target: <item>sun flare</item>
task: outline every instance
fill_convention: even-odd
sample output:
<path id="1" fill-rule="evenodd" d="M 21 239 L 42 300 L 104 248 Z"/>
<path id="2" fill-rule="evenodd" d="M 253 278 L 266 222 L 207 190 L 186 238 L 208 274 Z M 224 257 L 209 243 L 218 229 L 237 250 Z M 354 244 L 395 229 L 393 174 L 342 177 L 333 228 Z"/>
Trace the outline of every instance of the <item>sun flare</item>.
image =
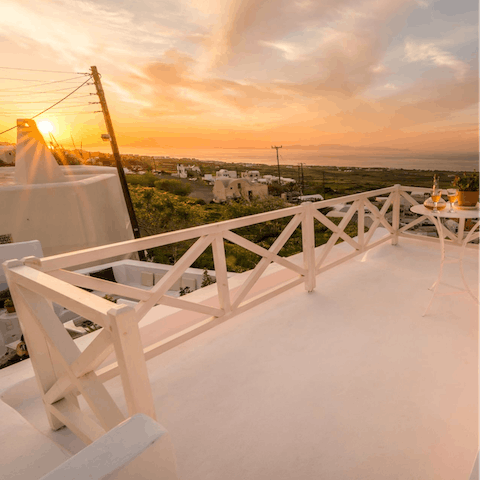
<path id="1" fill-rule="evenodd" d="M 47 120 L 43 120 L 39 122 L 38 122 L 37 126 L 41 133 L 43 134 L 47 134 L 53 132 L 54 128 L 53 124 L 49 121 Z"/>

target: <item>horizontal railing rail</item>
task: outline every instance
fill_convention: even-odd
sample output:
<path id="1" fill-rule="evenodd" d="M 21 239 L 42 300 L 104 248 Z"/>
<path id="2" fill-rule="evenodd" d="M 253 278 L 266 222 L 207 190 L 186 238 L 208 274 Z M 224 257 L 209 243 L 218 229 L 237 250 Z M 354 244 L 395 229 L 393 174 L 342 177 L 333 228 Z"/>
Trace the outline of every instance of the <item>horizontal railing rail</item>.
<path id="1" fill-rule="evenodd" d="M 429 190 L 397 185 L 390 187 L 220 222 L 44 258 L 28 257 L 19 261 L 15 260 L 5 263 L 6 275 L 25 335 L 40 390 L 52 429 L 66 425 L 88 444 L 125 418 L 102 384 L 119 374 L 122 380 L 129 413 L 146 413 L 154 418 L 155 412 L 145 361 L 172 348 L 230 318 L 303 283 L 307 292 L 315 289 L 316 276 L 387 241 L 397 244 L 399 236 L 411 235 L 407 231 L 427 219 L 425 215 L 400 226 L 401 202 L 414 205 L 418 202 L 410 195 L 412 191 L 422 193 Z M 99 279 L 68 270 L 144 249 L 159 247 L 188 240 L 193 242 L 172 268 L 149 290 Z M 165 305 L 202 315 L 196 324 L 161 341 L 142 347 L 138 324 L 155 305 Z M 166 295 L 169 290 L 208 247 L 212 247 L 216 284 L 210 287 L 211 298 L 196 301 L 195 295 L 176 298 Z M 52 301 L 104 327 L 82 353 L 60 323 L 52 307 Z M 233 243 L 261 257 L 254 268 L 240 276 L 228 278 L 225 250 L 225 242 Z M 285 219 L 281 232 L 269 248 L 258 245 L 242 236 L 239 229 L 279 219 Z M 281 250 L 297 230 L 301 231 L 303 259 L 280 256 Z M 134 301 L 133 307 L 119 306 L 83 289 L 116 295 Z M 318 223 L 331 232 L 328 241 L 319 249 L 316 244 L 315 227 Z M 80 410 L 77 397 L 81 393 L 97 417 L 95 422 Z M 324 209 L 341 205 L 344 217 L 338 222 L 333 222 Z M 272 263 L 282 268 L 282 277 L 275 276 L 275 282 L 268 282 Z M 375 205 L 375 198 L 382 195 L 387 196 L 381 208 Z M 113 352 L 117 361 L 107 366 L 101 366 Z M 460 234 L 449 238 L 458 242 Z M 333 248 L 342 241 L 342 249 Z"/>

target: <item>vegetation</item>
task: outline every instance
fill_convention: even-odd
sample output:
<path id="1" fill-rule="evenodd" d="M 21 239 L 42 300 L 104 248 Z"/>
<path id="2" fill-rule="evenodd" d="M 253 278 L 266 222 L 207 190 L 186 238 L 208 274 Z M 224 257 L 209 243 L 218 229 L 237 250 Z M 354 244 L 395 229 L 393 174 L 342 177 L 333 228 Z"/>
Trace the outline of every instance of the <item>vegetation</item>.
<path id="1" fill-rule="evenodd" d="M 456 176 L 452 183 L 452 185 L 460 191 L 479 191 L 479 173 L 474 171 L 474 172 L 465 173 L 460 177 Z"/>
<path id="2" fill-rule="evenodd" d="M 191 291 L 189 287 L 187 286 L 183 288 L 181 288 L 179 292 L 180 296 L 183 296 L 188 294 L 192 292 Z"/>
<path id="3" fill-rule="evenodd" d="M 286 201 L 276 197 L 269 197 L 264 200 L 257 199 L 252 201 L 238 200 L 223 205 L 211 204 L 200 204 L 194 199 L 177 196 L 151 187 L 131 186 L 130 189 L 133 203 L 141 231 L 144 236 L 157 234 L 235 218 L 248 216 L 291 206 Z M 270 248 L 292 217 L 288 217 L 240 228 L 233 231 L 237 234 L 266 249 Z M 225 241 L 225 248 L 227 267 L 231 272 L 242 272 L 254 268 L 260 259 L 258 255 L 235 244 Z M 151 249 L 148 253 L 149 258 L 158 263 L 174 264 L 196 240 L 189 240 Z M 194 262 L 193 267 L 205 269 L 202 284 L 215 281 L 208 276 L 207 269 L 214 269 L 212 247 L 208 247 L 204 253 Z M 288 256 L 301 252 L 302 248 L 301 228 L 299 226 L 280 251 L 280 255 Z M 327 243 L 332 231 L 315 221 L 315 237 L 317 246 Z M 357 225 L 352 222 L 347 228 L 347 233 L 353 237 L 357 234 Z M 337 225 L 341 219 L 332 219 Z"/>
<path id="4" fill-rule="evenodd" d="M 0 308 L 5 308 L 5 304 L 4 306 L 5 301 L 9 299 L 11 300 L 11 296 L 9 288 L 4 290 L 0 291 Z"/>
<path id="5" fill-rule="evenodd" d="M 155 181 L 154 186 L 159 190 L 168 192 L 172 193 L 176 195 L 185 196 L 189 195 L 191 191 L 191 187 L 189 184 L 181 182 L 180 180 L 172 179 L 164 179 Z"/>
<path id="6" fill-rule="evenodd" d="M 209 275 L 207 268 L 205 267 L 203 272 L 201 286 L 202 288 L 210 285 L 216 283 L 216 281 L 213 277 Z"/>
<path id="7" fill-rule="evenodd" d="M 272 184 L 269 188 L 270 197 L 262 201 L 257 199 L 252 201 L 236 200 L 223 205 L 208 203 L 199 198 L 193 198 L 202 181 L 196 180 L 194 193 L 190 192 L 191 182 L 168 178 L 162 179 L 150 172 L 143 175 L 126 175 L 142 235 L 152 235 L 284 208 L 292 205 L 280 198 L 280 194 L 286 192 L 301 192 L 305 194 L 322 194 L 325 199 L 378 189 L 396 184 L 423 187 L 431 187 L 434 173 L 440 176 L 440 188 L 448 188 L 455 175 L 450 171 L 407 170 L 403 169 L 304 166 L 302 175 L 296 167 L 281 166 L 281 176 L 297 179 L 297 183 L 286 185 Z M 234 230 L 237 234 L 268 250 L 291 218 L 284 218 Z M 261 257 L 235 244 L 224 241 L 228 271 L 240 272 L 254 268 Z M 239 171 L 239 164 L 201 162 L 193 159 L 157 159 L 155 169 L 164 173 L 176 172 L 176 163 L 199 165 L 204 173 L 214 174 L 220 168 Z M 149 250 L 149 257 L 157 263 L 174 264 L 196 240 L 191 240 Z M 280 251 L 280 255 L 287 256 L 300 252 L 302 248 L 301 228 L 299 226 Z M 191 266 L 213 270 L 213 254 L 210 246 Z M 316 246 L 326 243 L 332 234 L 329 229 L 315 221 L 315 238 Z M 261 175 L 278 175 L 276 165 L 259 165 L 248 167 L 259 171 Z M 128 161 L 135 162 L 145 170 L 152 165 L 152 159 L 137 157 Z M 352 220 L 345 231 L 351 236 L 357 236 L 357 224 Z M 332 218 L 332 222 L 338 225 L 342 218 Z"/>
<path id="8" fill-rule="evenodd" d="M 8 299 L 4 300 L 4 308 L 14 307 L 14 304 L 11 298 L 6 298 Z"/>
<path id="9" fill-rule="evenodd" d="M 126 175 L 127 182 L 131 185 L 140 185 L 146 187 L 154 187 L 157 179 L 153 173 L 149 172 L 145 174 L 134 174 Z"/>

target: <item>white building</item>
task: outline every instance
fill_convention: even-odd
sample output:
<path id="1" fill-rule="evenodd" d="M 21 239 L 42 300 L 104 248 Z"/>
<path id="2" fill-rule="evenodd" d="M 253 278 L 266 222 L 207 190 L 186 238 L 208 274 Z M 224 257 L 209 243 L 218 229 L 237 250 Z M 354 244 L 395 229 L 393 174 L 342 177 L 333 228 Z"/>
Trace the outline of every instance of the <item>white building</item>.
<path id="1" fill-rule="evenodd" d="M 196 174 L 201 174 L 201 170 L 200 167 L 193 165 L 189 165 L 177 164 L 177 174 L 172 174 L 172 176 L 175 176 L 184 179 L 188 177 L 188 173 L 189 171 Z"/>
<path id="2" fill-rule="evenodd" d="M 205 174 L 203 178 L 202 176 L 202 180 L 203 180 L 212 184 L 214 183 L 215 179 L 212 174 Z"/>
<path id="3" fill-rule="evenodd" d="M 275 182 L 278 182 L 278 176 L 270 175 L 264 175 L 263 177 L 258 179 L 258 182 L 267 184 L 271 184 Z M 280 177 L 281 181 L 282 184 L 295 183 L 297 182 L 293 178 L 288 178 Z"/>
<path id="4" fill-rule="evenodd" d="M 230 170 L 230 171 L 225 169 L 221 169 L 216 172 L 216 179 L 227 179 L 225 178 L 236 179 L 237 177 L 237 172 L 235 171 Z"/>
<path id="5" fill-rule="evenodd" d="M 250 201 L 256 197 L 261 198 L 266 198 L 268 195 L 268 187 L 265 185 L 261 185 L 255 182 L 251 182 L 243 178 L 239 179 L 224 178 L 216 179 L 213 190 L 214 197 L 213 201 L 217 203 L 223 202 L 237 198 L 243 198 Z"/>
<path id="6" fill-rule="evenodd" d="M 246 171 L 241 173 L 242 178 L 246 178 L 248 180 L 252 182 L 258 181 L 260 177 L 260 172 L 256 170 L 249 170 L 251 171 Z"/>
<path id="7" fill-rule="evenodd" d="M 17 135 L 16 162 L 15 167 L 4 167 L 0 169 L 0 204 L 10 208 L 0 208 L 0 235 L 10 235 L 14 242 L 37 240 L 41 242 L 45 256 L 121 241 L 133 239 L 133 233 L 117 173 L 114 167 L 75 166 L 59 166 L 44 141 L 33 120 L 18 120 Z"/>

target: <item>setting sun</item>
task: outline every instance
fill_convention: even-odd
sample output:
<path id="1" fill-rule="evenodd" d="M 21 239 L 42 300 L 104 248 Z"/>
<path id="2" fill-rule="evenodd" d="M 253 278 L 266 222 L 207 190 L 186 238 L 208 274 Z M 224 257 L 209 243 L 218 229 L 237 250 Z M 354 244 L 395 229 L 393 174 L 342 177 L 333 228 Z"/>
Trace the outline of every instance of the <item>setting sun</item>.
<path id="1" fill-rule="evenodd" d="M 38 128 L 42 134 L 47 134 L 53 132 L 54 128 L 53 124 L 49 121 L 47 120 L 43 120 L 39 122 L 38 121 L 37 126 Z"/>

